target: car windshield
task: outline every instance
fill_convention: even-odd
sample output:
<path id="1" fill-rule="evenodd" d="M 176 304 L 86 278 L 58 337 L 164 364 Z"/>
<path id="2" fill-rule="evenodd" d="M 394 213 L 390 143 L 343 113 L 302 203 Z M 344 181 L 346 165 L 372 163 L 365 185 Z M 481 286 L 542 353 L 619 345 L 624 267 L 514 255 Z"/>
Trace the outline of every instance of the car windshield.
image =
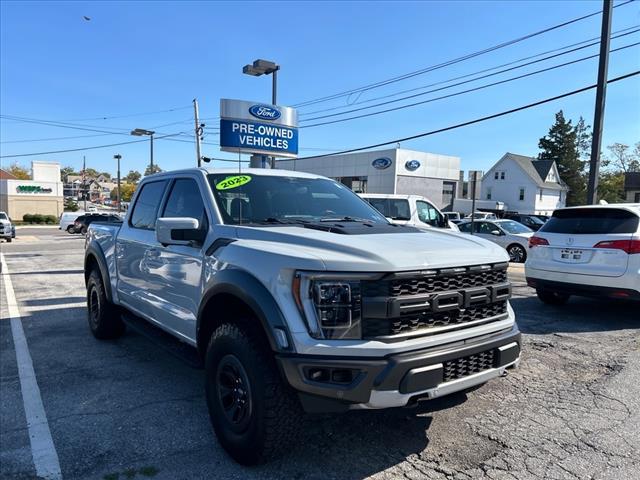
<path id="1" fill-rule="evenodd" d="M 532 223 L 538 225 L 544 225 L 545 221 L 544 223 L 540 218 L 533 216 L 528 216 L 530 217 L 525 217 Z"/>
<path id="2" fill-rule="evenodd" d="M 344 185 L 328 179 L 246 174 L 210 174 L 208 177 L 215 200 L 226 224 L 287 224 L 340 221 L 358 221 L 388 224 L 387 219 Z"/>
<path id="3" fill-rule="evenodd" d="M 8 219 L 7 215 L 3 212 L 0 212 L 0 220 L 6 220 Z"/>
<path id="4" fill-rule="evenodd" d="M 497 223 L 502 229 L 511 234 L 516 234 L 532 232 L 531 229 L 515 221 L 507 220 L 509 221 L 504 221 Z"/>

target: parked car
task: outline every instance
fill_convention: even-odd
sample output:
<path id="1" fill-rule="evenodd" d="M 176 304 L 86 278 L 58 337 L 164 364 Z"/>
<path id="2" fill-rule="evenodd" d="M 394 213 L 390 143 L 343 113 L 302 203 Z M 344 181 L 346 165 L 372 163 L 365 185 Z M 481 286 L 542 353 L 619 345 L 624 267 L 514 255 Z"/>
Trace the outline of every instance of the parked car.
<path id="1" fill-rule="evenodd" d="M 497 215 L 496 217 L 495 213 L 478 211 L 473 214 L 473 218 L 475 219 L 484 220 L 497 220 Z M 469 219 L 471 218 L 471 214 L 465 215 L 465 219 Z"/>
<path id="2" fill-rule="evenodd" d="M 613 204 L 598 206 L 573 207 L 556 210 L 550 219 L 529 241 L 529 258 L 524 266 L 528 285 L 535 288 L 539 299 L 546 303 L 557 305 L 564 304 L 571 295 L 597 297 L 640 300 L 640 204 Z"/>
<path id="3" fill-rule="evenodd" d="M 443 214 L 449 221 L 462 220 L 462 216 L 461 216 L 460 212 L 442 212 Z"/>
<path id="4" fill-rule="evenodd" d="M 74 222 L 73 227 L 73 231 L 68 233 L 77 233 L 86 234 L 87 231 L 90 224 L 94 222 L 109 223 L 121 223 L 122 219 L 117 215 L 113 214 L 95 213 L 87 213 L 78 217 Z"/>
<path id="5" fill-rule="evenodd" d="M 357 194 L 375 208 L 393 223 L 404 225 L 410 225 L 419 228 L 443 228 L 458 231 L 456 225 L 449 222 L 443 213 L 428 199 L 424 197 L 416 195 L 388 194 Z"/>
<path id="6" fill-rule="evenodd" d="M 526 226 L 532 230 L 537 231 L 546 223 L 535 215 L 531 215 L 514 213 L 508 213 L 504 215 L 504 219 L 508 219 L 516 221 Z"/>
<path id="7" fill-rule="evenodd" d="M 6 213 L 7 212 L 0 211 L 0 238 L 5 239 L 9 244 L 16 237 L 15 228 L 10 218 Z"/>
<path id="8" fill-rule="evenodd" d="M 548 215 L 536 214 L 538 215 L 533 215 L 536 217 L 542 221 L 543 222 L 545 223 L 552 217 Z"/>
<path id="9" fill-rule="evenodd" d="M 59 225 L 59 229 L 66 231 L 69 233 L 74 233 L 74 222 L 79 216 L 83 214 L 83 212 L 63 212 L 60 216 Z"/>
<path id="10" fill-rule="evenodd" d="M 307 173 L 279 170 L 194 168 L 143 177 L 123 224 L 92 223 L 88 230 L 84 262 L 90 330 L 99 340 L 122 336 L 126 322 L 159 327 L 197 350 L 204 364 L 206 399 L 211 420 L 221 446 L 238 462 L 252 465 L 281 454 L 300 429 L 302 412 L 324 412 L 401 407 L 473 387 L 494 378 L 519 362 L 521 340 L 509 299 L 511 291 L 507 276 L 507 253 L 489 241 L 432 228 L 425 230 L 394 224 L 340 182 Z"/>
<path id="11" fill-rule="evenodd" d="M 527 252 L 529 237 L 533 236 L 533 231 L 527 227 L 513 220 L 495 220 L 491 221 L 483 220 L 473 221 L 474 235 L 484 238 L 500 245 L 509 253 L 510 261 L 517 263 L 525 263 L 527 256 Z M 458 224 L 460 231 L 464 233 L 471 233 L 471 220 L 466 220 Z"/>

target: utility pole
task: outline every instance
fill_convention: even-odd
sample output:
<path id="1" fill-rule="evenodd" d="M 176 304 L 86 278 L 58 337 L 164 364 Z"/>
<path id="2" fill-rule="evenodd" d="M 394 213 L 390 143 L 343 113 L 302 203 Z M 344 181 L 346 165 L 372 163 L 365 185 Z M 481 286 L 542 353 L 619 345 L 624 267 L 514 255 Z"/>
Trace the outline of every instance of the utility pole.
<path id="1" fill-rule="evenodd" d="M 593 129 L 592 143 L 587 194 L 587 204 L 595 204 L 597 201 L 597 196 L 601 146 L 606 94 L 609 52 L 610 48 L 610 39 L 612 8 L 612 0 L 603 0 L 603 9 L 601 33 L 598 74 Z"/>
<path id="2" fill-rule="evenodd" d="M 150 136 L 150 167 L 152 174 L 154 170 L 154 154 L 153 143 L 154 135 L 153 132 Z"/>
<path id="3" fill-rule="evenodd" d="M 475 212 L 476 196 L 477 174 L 478 172 L 474 170 L 472 173 L 473 177 L 472 190 L 472 196 L 471 229 L 471 233 L 473 236 L 474 232 L 474 222 L 475 224 L 474 217 Z"/>
<path id="4" fill-rule="evenodd" d="M 197 99 L 193 99 L 194 109 L 195 130 L 196 150 L 197 162 L 197 166 L 200 167 L 201 165 L 201 127 L 199 121 L 199 116 L 198 103 Z"/>
<path id="5" fill-rule="evenodd" d="M 83 155 L 83 161 L 82 182 L 82 192 L 84 203 L 84 210 L 86 213 L 87 209 L 86 194 L 87 194 L 86 187 L 86 156 Z"/>
<path id="6" fill-rule="evenodd" d="M 120 154 L 116 154 L 113 158 L 117 160 L 117 195 L 118 209 L 118 213 L 122 212 L 121 211 L 121 178 L 120 165 L 120 161 L 122 157 Z"/>

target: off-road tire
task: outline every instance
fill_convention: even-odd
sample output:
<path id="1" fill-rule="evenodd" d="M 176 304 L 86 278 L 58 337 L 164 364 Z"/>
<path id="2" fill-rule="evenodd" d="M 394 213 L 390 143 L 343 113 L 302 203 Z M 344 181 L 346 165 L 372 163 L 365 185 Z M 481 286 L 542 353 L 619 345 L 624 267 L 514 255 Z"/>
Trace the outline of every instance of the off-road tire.
<path id="1" fill-rule="evenodd" d="M 205 360 L 206 382 L 206 396 L 211 422 L 220 443 L 237 462 L 244 465 L 254 465 L 266 462 L 281 455 L 285 450 L 298 436 L 302 428 L 304 416 L 300 403 L 292 389 L 281 380 L 274 357 L 262 332 L 253 331 L 242 324 L 226 323 L 219 326 L 213 333 L 208 346 Z M 234 425 L 228 417 L 231 407 L 227 407 L 225 414 L 224 399 L 230 400 L 231 394 L 224 395 L 225 388 L 220 379 L 221 373 L 229 363 L 234 364 L 237 359 L 244 372 L 244 380 L 247 384 L 243 389 L 249 402 L 248 414 L 243 416 L 243 423 Z"/>
<path id="2" fill-rule="evenodd" d="M 507 249 L 510 259 L 510 261 L 517 263 L 523 263 L 526 261 L 527 255 L 526 249 L 518 244 L 511 244 Z"/>
<path id="3" fill-rule="evenodd" d="M 93 335 L 100 340 L 119 338 L 125 331 L 125 325 L 121 318 L 117 307 L 108 300 L 106 296 L 105 289 L 101 275 L 98 270 L 93 270 L 90 275 L 87 284 L 87 312 L 89 326 Z"/>
<path id="4" fill-rule="evenodd" d="M 549 290 L 537 288 L 536 293 L 538 297 L 543 303 L 556 306 L 564 305 L 570 297 L 570 295 Z"/>

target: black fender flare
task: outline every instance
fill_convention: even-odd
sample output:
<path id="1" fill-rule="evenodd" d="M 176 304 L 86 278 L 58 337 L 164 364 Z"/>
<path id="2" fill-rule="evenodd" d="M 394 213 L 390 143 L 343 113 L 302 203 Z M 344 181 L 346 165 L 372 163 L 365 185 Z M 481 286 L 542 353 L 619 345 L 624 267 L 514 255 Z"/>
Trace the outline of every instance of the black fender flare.
<path id="1" fill-rule="evenodd" d="M 207 286 L 198 310 L 196 330 L 196 337 L 199 341 L 201 327 L 204 321 L 204 311 L 209 301 L 217 295 L 222 294 L 232 295 L 244 303 L 253 311 L 260 323 L 265 333 L 271 348 L 274 352 L 289 353 L 294 352 L 293 342 L 285 318 L 272 295 L 260 281 L 247 271 L 238 269 L 226 269 L 216 273 L 211 281 Z M 287 347 L 283 348 L 276 339 L 275 329 L 283 330 L 287 339 Z"/>
<path id="2" fill-rule="evenodd" d="M 106 297 L 109 302 L 113 302 L 111 284 L 109 272 L 107 265 L 106 258 L 101 246 L 97 242 L 93 241 L 87 245 L 85 250 L 84 269 L 85 284 L 87 283 L 90 273 L 88 269 L 91 258 L 95 259 L 99 269 L 105 289 Z"/>

